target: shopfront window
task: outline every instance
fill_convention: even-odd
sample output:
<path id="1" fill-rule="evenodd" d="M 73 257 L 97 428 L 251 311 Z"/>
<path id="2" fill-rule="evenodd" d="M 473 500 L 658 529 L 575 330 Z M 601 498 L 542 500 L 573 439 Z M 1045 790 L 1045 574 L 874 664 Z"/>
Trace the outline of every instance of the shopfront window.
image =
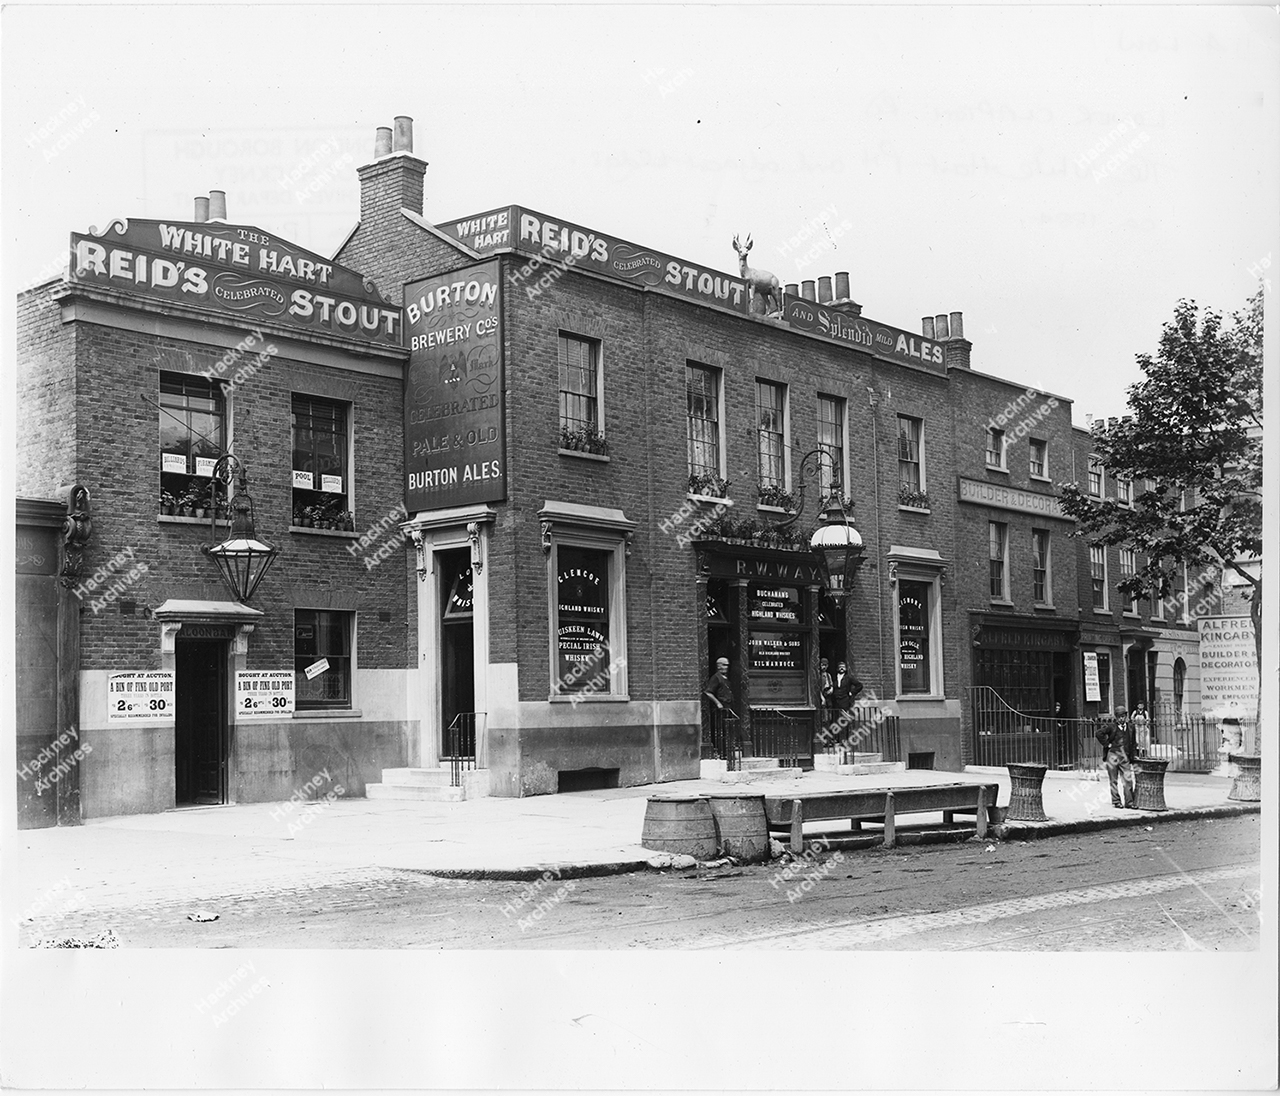
<path id="1" fill-rule="evenodd" d="M 928 694 L 933 692 L 931 669 L 931 646 L 930 641 L 932 584 L 924 581 L 900 580 L 898 584 L 898 636 L 899 692 L 903 694 Z"/>
<path id="2" fill-rule="evenodd" d="M 753 702 L 795 704 L 808 703 L 806 642 L 808 631 L 802 588 L 775 583 L 752 585 L 748 591 L 749 633 L 748 638 Z"/>
<path id="3" fill-rule="evenodd" d="M 556 554 L 556 623 L 555 627 L 557 694 L 607 694 L 613 693 L 611 667 L 613 660 L 610 611 L 612 551 L 560 544 Z"/>
<path id="4" fill-rule="evenodd" d="M 348 612 L 296 609 L 294 613 L 294 643 L 296 708 L 302 710 L 349 709 L 352 705 L 351 680 L 351 658 L 354 615 Z"/>

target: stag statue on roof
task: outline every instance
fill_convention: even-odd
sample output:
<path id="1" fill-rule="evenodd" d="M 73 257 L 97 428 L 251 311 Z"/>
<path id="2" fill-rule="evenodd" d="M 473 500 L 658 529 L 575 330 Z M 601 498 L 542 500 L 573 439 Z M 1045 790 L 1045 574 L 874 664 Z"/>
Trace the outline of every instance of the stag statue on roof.
<path id="1" fill-rule="evenodd" d="M 753 239 L 749 234 L 744 245 L 739 243 L 739 238 L 736 234 L 733 240 L 734 248 L 739 257 L 740 276 L 748 283 L 752 297 L 752 311 L 762 314 L 781 313 L 783 309 L 783 290 L 779 279 L 769 271 L 758 270 L 748 267 L 747 254 L 753 246 Z"/>

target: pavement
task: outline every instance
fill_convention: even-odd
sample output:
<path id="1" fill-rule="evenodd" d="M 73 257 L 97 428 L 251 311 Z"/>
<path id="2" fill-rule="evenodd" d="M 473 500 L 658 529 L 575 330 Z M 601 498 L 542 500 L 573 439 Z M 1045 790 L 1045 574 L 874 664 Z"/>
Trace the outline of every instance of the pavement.
<path id="1" fill-rule="evenodd" d="M 1006 770 L 971 770 L 961 773 L 913 770 L 860 776 L 813 772 L 760 779 L 745 787 L 704 780 L 521 798 L 484 798 L 458 803 L 358 799 L 185 808 L 160 813 L 89 820 L 83 826 L 18 831 L 5 862 L 6 894 L 20 915 L 48 917 L 59 909 L 112 909 L 163 900 L 207 901 L 218 895 L 363 881 L 385 869 L 470 878 L 532 879 L 552 866 L 564 877 L 672 867 L 671 859 L 638 844 L 650 794 L 777 794 L 859 788 L 898 787 L 962 781 L 1000 783 L 998 806 L 1008 806 L 1010 787 Z M 1261 804 L 1228 801 L 1230 781 L 1223 777 L 1169 773 L 1165 783 L 1166 813 L 1112 808 L 1105 776 L 1049 773 L 1042 788 L 1047 823 L 1001 823 L 989 832 L 997 838 L 1021 839 L 1114 826 L 1154 824 L 1176 818 L 1223 816 L 1258 811 Z M 899 834 L 941 822 L 941 816 L 905 815 L 899 818 Z M 835 828 L 834 823 L 806 823 L 806 836 Z"/>

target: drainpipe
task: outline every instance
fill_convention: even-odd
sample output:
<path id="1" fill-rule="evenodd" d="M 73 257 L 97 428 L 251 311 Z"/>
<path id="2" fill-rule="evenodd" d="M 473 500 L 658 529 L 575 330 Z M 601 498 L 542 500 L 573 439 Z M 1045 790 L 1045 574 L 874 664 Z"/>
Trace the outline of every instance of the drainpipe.
<path id="1" fill-rule="evenodd" d="M 880 503 L 880 468 L 878 442 L 878 398 L 874 387 L 868 386 L 869 402 L 873 432 L 873 477 L 876 524 L 876 555 L 878 626 L 881 686 L 886 690 L 884 632 L 884 614 L 882 581 L 883 569 L 879 566 L 882 554 L 881 514 Z"/>

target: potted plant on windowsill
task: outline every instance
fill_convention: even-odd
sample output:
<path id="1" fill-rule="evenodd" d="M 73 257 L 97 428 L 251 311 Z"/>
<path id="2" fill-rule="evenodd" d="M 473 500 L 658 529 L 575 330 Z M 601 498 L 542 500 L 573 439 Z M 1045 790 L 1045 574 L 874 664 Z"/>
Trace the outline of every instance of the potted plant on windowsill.
<path id="1" fill-rule="evenodd" d="M 173 516 L 176 510 L 177 502 L 173 494 L 167 491 L 162 491 L 160 495 L 159 505 L 161 514 L 168 516 Z"/>
<path id="2" fill-rule="evenodd" d="M 690 474 L 688 481 L 688 493 L 700 496 L 723 499 L 728 497 L 728 483 L 723 477 L 710 473 L 696 474 Z"/>
<path id="3" fill-rule="evenodd" d="M 779 484 L 760 484 L 759 489 L 759 505 L 775 507 L 788 512 L 794 512 L 796 505 L 794 496 Z"/>
<path id="4" fill-rule="evenodd" d="M 900 487 L 899 500 L 900 505 L 926 510 L 930 509 L 929 498 L 926 492 L 922 490 L 913 489 L 904 485 Z"/>
<path id="5" fill-rule="evenodd" d="M 594 424 L 585 424 L 571 430 L 568 426 L 562 426 L 560 436 L 560 448 L 572 451 L 589 453 L 595 455 L 606 455 L 608 447 L 607 442 L 602 432 Z"/>

